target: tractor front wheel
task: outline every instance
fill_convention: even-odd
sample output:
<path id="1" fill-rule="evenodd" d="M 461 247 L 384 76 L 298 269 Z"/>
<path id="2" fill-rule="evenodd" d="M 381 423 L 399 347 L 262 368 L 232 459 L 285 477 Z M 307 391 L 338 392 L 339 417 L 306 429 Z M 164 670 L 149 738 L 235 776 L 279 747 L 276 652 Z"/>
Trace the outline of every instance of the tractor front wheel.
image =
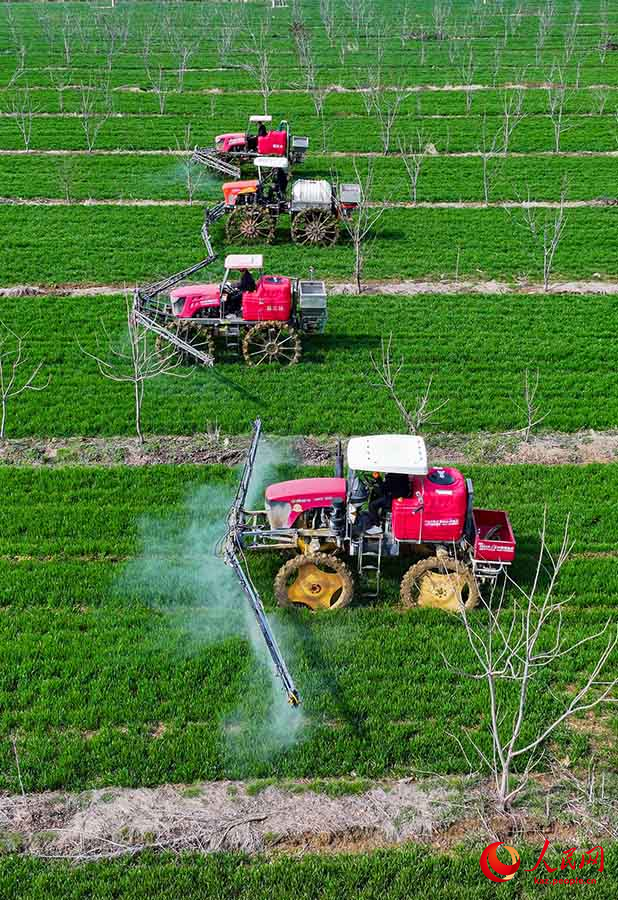
<path id="1" fill-rule="evenodd" d="M 250 243 L 272 243 L 275 235 L 275 221 L 268 210 L 251 205 L 236 208 L 229 214 L 226 225 L 226 235 L 228 242 L 245 244 Z"/>
<path id="2" fill-rule="evenodd" d="M 462 606 L 468 611 L 478 605 L 480 598 L 478 586 L 471 570 L 460 561 L 447 558 L 431 557 L 414 564 L 404 576 L 401 583 L 401 602 L 407 608 L 430 607 L 459 612 Z"/>
<path id="3" fill-rule="evenodd" d="M 300 337 L 293 328 L 286 323 L 264 322 L 256 325 L 249 329 L 245 335 L 242 347 L 245 360 L 247 365 L 255 367 L 263 364 L 278 364 L 282 366 L 293 365 L 299 361 L 301 354 L 301 344 Z"/>
<path id="4" fill-rule="evenodd" d="M 292 238 L 295 243 L 308 246 L 333 246 L 339 238 L 339 223 L 337 217 L 331 212 L 327 210 L 314 210 L 308 209 L 298 213 L 293 217 L 291 229 Z"/>
<path id="5" fill-rule="evenodd" d="M 353 581 L 350 571 L 344 563 L 332 555 L 318 553 L 310 555 L 304 554 L 290 559 L 277 573 L 274 583 L 274 592 L 279 606 L 289 608 L 295 605 L 304 606 L 314 611 L 340 609 L 350 604 L 353 594 Z"/>

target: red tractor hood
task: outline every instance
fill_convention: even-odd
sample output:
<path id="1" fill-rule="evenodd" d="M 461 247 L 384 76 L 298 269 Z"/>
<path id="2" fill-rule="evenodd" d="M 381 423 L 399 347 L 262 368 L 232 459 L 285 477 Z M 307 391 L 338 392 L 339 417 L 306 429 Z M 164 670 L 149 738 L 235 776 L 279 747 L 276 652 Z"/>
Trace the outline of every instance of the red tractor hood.
<path id="1" fill-rule="evenodd" d="M 220 285 L 216 283 L 205 283 L 197 284 L 193 283 L 175 288 L 170 292 L 170 300 L 175 310 L 175 316 L 182 318 L 190 318 L 200 310 L 220 306 Z"/>
<path id="2" fill-rule="evenodd" d="M 246 135 L 243 131 L 238 133 L 227 133 L 216 135 L 215 140 L 217 143 L 223 140 L 231 140 L 235 141 L 240 140 L 245 140 Z"/>
<path id="3" fill-rule="evenodd" d="M 270 485 L 265 491 L 267 510 L 272 527 L 292 527 L 297 518 L 305 511 L 309 509 L 331 507 L 334 499 L 346 500 L 346 482 L 344 478 L 328 477 L 315 477 L 282 482 Z"/>
<path id="4" fill-rule="evenodd" d="M 318 501 L 324 501 L 323 505 L 329 505 L 333 498 L 345 499 L 346 493 L 346 483 L 344 478 L 326 477 L 314 477 L 287 481 L 269 485 L 266 490 L 266 502 L 314 503 Z"/>

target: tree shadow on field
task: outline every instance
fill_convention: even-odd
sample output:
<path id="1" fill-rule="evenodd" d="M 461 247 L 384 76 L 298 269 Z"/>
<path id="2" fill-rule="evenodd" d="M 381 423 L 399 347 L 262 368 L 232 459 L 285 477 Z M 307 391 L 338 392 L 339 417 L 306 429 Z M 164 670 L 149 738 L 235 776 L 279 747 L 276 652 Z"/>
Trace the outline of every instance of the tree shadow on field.
<path id="1" fill-rule="evenodd" d="M 360 741 L 369 740 L 369 734 L 360 714 L 351 707 L 347 700 L 345 691 L 340 687 L 337 675 L 337 666 L 332 664 L 325 653 L 321 642 L 310 622 L 307 618 L 310 614 L 312 621 L 316 615 L 321 619 L 333 619 L 332 623 L 333 629 L 345 629 L 346 611 L 326 612 L 311 614 L 307 612 L 291 610 L 286 626 L 295 641 L 302 645 L 306 668 L 312 672 L 311 681 L 311 694 L 316 695 L 328 695 L 332 702 L 332 710 L 337 720 L 348 726 L 354 737 Z"/>

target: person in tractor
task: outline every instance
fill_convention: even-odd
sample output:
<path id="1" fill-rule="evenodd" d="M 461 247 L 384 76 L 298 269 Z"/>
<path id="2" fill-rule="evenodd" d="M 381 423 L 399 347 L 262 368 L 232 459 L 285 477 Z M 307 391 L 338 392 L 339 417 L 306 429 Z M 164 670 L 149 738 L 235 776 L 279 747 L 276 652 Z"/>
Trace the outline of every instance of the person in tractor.
<path id="1" fill-rule="evenodd" d="M 241 271 L 241 276 L 237 284 L 237 289 L 241 295 L 246 292 L 254 292 L 256 289 L 256 282 L 251 272 L 246 268 Z"/>
<path id="2" fill-rule="evenodd" d="M 385 474 L 378 472 L 372 472 L 361 475 L 361 481 L 366 485 L 367 510 L 360 513 L 357 523 L 359 530 L 370 536 L 382 535 L 384 518 L 392 503 L 394 497 L 408 496 L 410 491 L 410 483 L 407 475 Z"/>
<path id="3" fill-rule="evenodd" d="M 256 289 L 256 282 L 251 272 L 246 268 L 241 270 L 241 275 L 239 280 L 235 283 L 224 285 L 223 290 L 226 296 L 226 308 L 227 314 L 237 314 L 241 311 L 243 294 L 246 292 L 254 292 Z"/>

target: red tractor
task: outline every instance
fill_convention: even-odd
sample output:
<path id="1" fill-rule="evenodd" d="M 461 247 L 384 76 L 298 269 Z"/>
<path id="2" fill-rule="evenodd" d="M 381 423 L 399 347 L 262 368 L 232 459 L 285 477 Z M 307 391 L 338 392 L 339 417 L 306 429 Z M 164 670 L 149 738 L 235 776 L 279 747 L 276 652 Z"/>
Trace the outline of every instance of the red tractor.
<path id="1" fill-rule="evenodd" d="M 262 155 L 254 160 L 258 178 L 223 183 L 223 201 L 205 211 L 202 235 L 207 241 L 210 225 L 226 215 L 226 238 L 229 243 L 271 243 L 274 239 L 279 215 L 289 215 L 292 241 L 305 246 L 333 246 L 340 236 L 340 222 L 357 208 L 361 198 L 361 189 L 359 184 L 342 184 L 336 187 L 325 179 L 298 179 L 289 184 L 287 159 Z"/>
<path id="2" fill-rule="evenodd" d="M 262 428 L 258 420 L 237 496 L 228 518 L 228 530 L 221 547 L 224 560 L 234 568 L 255 610 L 262 609 L 259 597 L 240 561 L 244 550 L 286 552 L 291 556 L 275 576 L 274 593 L 280 607 L 302 606 L 314 610 L 334 610 L 347 606 L 353 598 L 355 575 L 367 596 L 378 597 L 383 559 L 404 556 L 412 562 L 401 580 L 401 602 L 406 607 L 434 607 L 454 612 L 473 608 L 480 602 L 479 584 L 494 583 L 514 560 L 516 543 L 507 511 L 474 508 L 472 482 L 456 469 L 429 465 L 424 440 L 417 436 L 390 434 L 351 438 L 347 447 L 347 477 L 340 448 L 333 477 L 312 477 L 272 484 L 266 488 L 264 510 L 246 510 L 245 503 Z M 291 702 L 298 702 L 290 694 L 290 686 L 281 672 Z"/>
<path id="3" fill-rule="evenodd" d="M 202 262 L 157 284 L 136 289 L 134 297 L 133 314 L 137 321 L 157 335 L 157 346 L 161 352 L 168 352 L 171 343 L 185 359 L 213 365 L 216 339 L 221 338 L 227 350 L 243 355 L 247 364 L 253 366 L 273 364 L 282 366 L 295 364 L 301 357 L 301 333 L 323 332 L 327 317 L 326 291 L 324 282 L 264 274 L 262 254 L 235 254 L 226 256 L 223 282 L 216 283 L 181 282 L 215 260 L 217 256 L 212 253 Z M 239 277 L 233 280 L 231 272 L 239 273 Z"/>
<path id="4" fill-rule="evenodd" d="M 196 148 L 191 161 L 203 164 L 216 171 L 236 178 L 240 178 L 240 165 L 260 156 L 284 158 L 292 165 L 302 162 L 308 149 L 309 141 L 308 137 L 291 136 L 287 121 L 283 120 L 275 130 L 265 127 L 272 122 L 272 115 L 251 115 L 249 121 L 249 129 L 245 132 L 222 133 L 216 136 L 214 148 Z"/>

